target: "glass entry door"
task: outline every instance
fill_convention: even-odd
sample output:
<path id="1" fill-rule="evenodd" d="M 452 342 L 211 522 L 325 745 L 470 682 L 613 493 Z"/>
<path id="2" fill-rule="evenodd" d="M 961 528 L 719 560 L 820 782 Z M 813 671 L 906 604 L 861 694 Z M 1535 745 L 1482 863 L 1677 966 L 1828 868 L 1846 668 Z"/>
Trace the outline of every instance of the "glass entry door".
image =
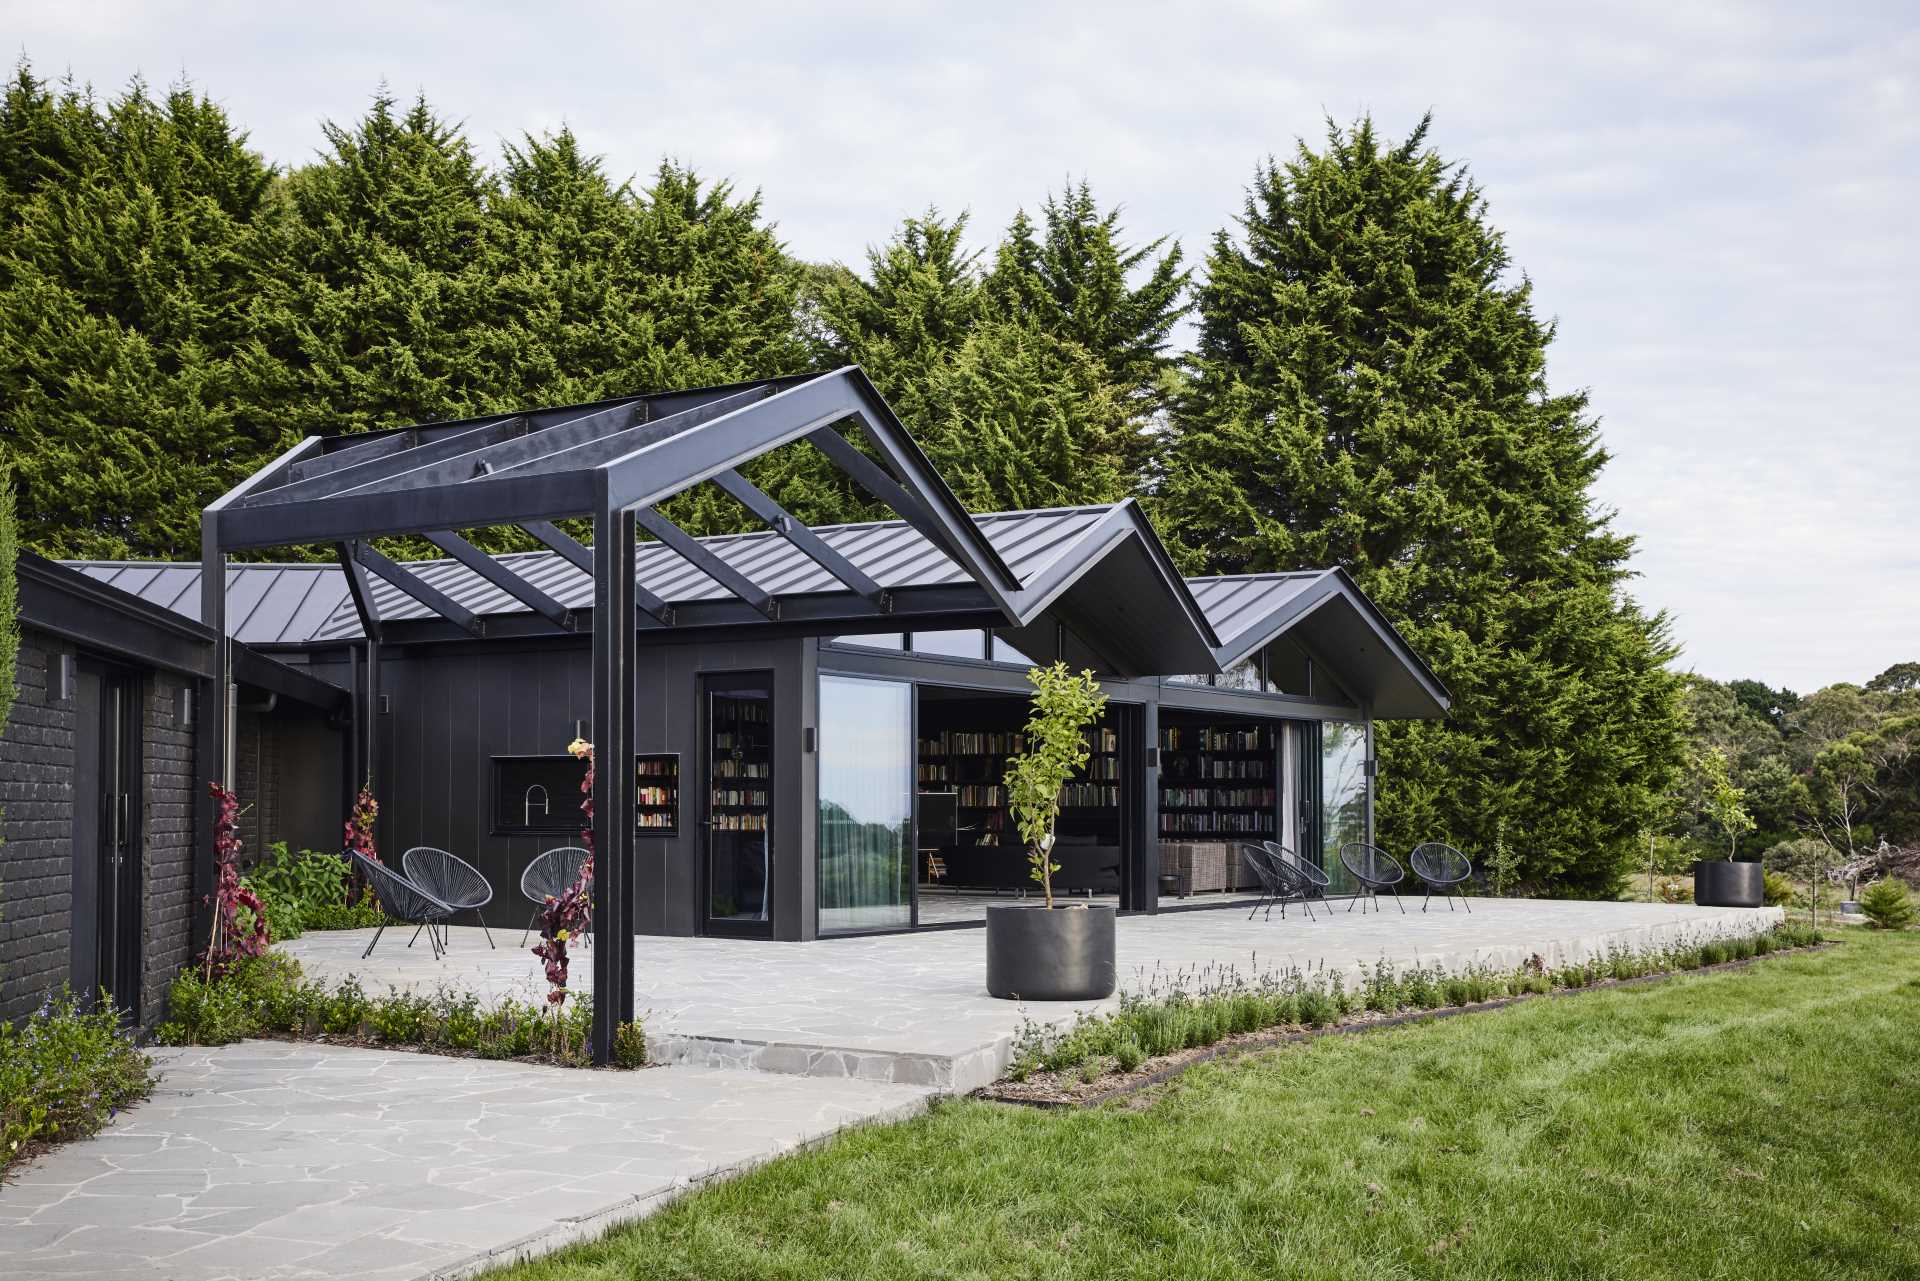
<path id="1" fill-rule="evenodd" d="M 913 922 L 914 868 L 914 769 L 913 690 L 907 683 L 821 675 L 819 708 L 818 927 L 821 934 L 908 928 Z"/>
<path id="2" fill-rule="evenodd" d="M 711 933 L 771 935 L 771 836 L 773 771 L 772 674 L 754 674 L 705 678 L 703 692 L 707 744 L 704 889 L 706 926 Z"/>

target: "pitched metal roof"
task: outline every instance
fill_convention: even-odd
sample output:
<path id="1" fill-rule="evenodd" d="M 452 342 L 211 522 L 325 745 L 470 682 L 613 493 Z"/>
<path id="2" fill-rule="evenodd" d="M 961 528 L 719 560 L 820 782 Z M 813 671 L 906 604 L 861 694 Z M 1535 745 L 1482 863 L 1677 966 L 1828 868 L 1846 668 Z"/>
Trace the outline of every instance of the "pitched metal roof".
<path id="1" fill-rule="evenodd" d="M 227 618 L 229 634 L 246 645 L 308 645 L 320 636 L 328 620 L 347 598 L 345 574 L 336 564 L 252 564 L 230 563 L 227 575 Z M 129 561 L 68 561 L 64 563 L 94 579 L 193 620 L 200 621 L 200 565 Z"/>

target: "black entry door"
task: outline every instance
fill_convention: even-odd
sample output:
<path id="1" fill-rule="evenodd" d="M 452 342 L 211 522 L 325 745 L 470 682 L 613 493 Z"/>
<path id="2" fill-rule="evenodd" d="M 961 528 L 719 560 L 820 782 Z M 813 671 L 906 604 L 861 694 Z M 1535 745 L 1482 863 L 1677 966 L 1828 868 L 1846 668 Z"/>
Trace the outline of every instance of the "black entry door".
<path id="1" fill-rule="evenodd" d="M 703 882 L 705 928 L 708 933 L 770 936 L 772 887 L 773 747 L 772 673 L 704 677 L 702 692 L 706 744 Z"/>
<path id="2" fill-rule="evenodd" d="M 138 678 L 120 668 L 82 662 L 77 671 L 74 782 L 71 843 L 72 881 L 71 975 L 75 991 L 89 998 L 103 987 L 115 1003 L 137 1018 L 143 925 L 141 899 L 143 876 L 140 824 L 142 813 Z"/>

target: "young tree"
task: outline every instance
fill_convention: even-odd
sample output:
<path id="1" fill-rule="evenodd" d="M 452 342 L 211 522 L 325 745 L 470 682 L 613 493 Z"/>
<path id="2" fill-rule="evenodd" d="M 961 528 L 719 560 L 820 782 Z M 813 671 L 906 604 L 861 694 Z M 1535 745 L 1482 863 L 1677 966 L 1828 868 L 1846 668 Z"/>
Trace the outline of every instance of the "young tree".
<path id="1" fill-rule="evenodd" d="M 1073 675 L 1062 661 L 1045 668 L 1029 668 L 1028 679 L 1034 688 L 1031 713 L 1026 726 L 1026 751 L 1009 761 L 1004 781 L 1010 809 L 1018 829 L 1028 848 L 1032 879 L 1042 886 L 1047 908 L 1052 908 L 1051 876 L 1061 868 L 1051 861 L 1062 788 L 1087 764 L 1091 754 L 1084 732 L 1098 720 L 1108 700 L 1092 670 Z"/>
<path id="2" fill-rule="evenodd" d="M 1725 756 L 1718 748 L 1709 750 L 1699 763 L 1704 785 L 1704 807 L 1706 815 L 1727 839 L 1727 859 L 1734 859 L 1739 836 L 1754 829 L 1755 824 L 1744 803 L 1745 791 L 1734 785 L 1729 775 Z"/>
<path id="3" fill-rule="evenodd" d="M 1237 230 L 1217 235 L 1198 297 L 1200 330 L 1190 389 L 1174 415 L 1156 513 L 1189 566 L 1224 572 L 1344 565 L 1435 666 L 1455 698 L 1448 722 L 1381 725 L 1380 826 L 1390 844 L 1442 837 L 1469 849 L 1489 847 L 1501 818 L 1529 835 L 1525 879 L 1567 891 L 1612 892 L 1681 757 L 1681 730 L 1666 619 L 1645 614 L 1624 594 L 1631 540 L 1615 531 L 1590 489 L 1606 459 L 1584 394 L 1552 394 L 1544 370 L 1554 327 L 1538 319 L 1477 185 L 1427 146 L 1428 123 L 1391 145 L 1365 120 L 1256 173 Z"/>

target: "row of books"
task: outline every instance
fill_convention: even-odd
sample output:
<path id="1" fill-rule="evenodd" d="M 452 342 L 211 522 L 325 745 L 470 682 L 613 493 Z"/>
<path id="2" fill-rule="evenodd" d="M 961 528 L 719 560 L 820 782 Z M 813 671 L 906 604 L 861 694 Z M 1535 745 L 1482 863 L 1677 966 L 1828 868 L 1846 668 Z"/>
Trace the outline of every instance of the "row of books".
<path id="1" fill-rule="evenodd" d="M 768 792 L 764 789 L 714 788 L 712 792 L 712 804 L 716 806 L 738 807 L 745 806 L 754 806 L 765 807 L 768 803 Z"/>
<path id="2" fill-rule="evenodd" d="M 1212 751 L 1253 751 L 1272 750 L 1273 743 L 1270 731 L 1264 727 L 1234 728 L 1194 728 L 1171 726 L 1162 729 L 1160 736 L 1162 749 L 1169 751 L 1195 750 Z"/>
<path id="3" fill-rule="evenodd" d="M 670 829 L 676 826 L 676 814 L 669 812 L 656 812 L 652 813 L 642 813 L 637 816 L 637 828 L 649 828 Z"/>
<path id="4" fill-rule="evenodd" d="M 1061 795 L 1062 807 L 1085 808 L 1117 806 L 1119 802 L 1118 787 L 1114 784 L 1088 783 L 1072 783 L 1063 788 Z"/>
<path id="5" fill-rule="evenodd" d="M 668 757 L 643 757 L 638 759 L 636 766 L 636 775 L 640 777 L 657 777 L 676 778 L 678 773 L 678 758 Z"/>
<path id="6" fill-rule="evenodd" d="M 1185 812 L 1162 811 L 1161 834 L 1165 836 L 1182 835 L 1186 836 L 1224 834 L 1273 836 L 1275 829 L 1274 817 L 1271 813 L 1251 812 L 1226 813 L 1205 811 Z"/>
<path id="7" fill-rule="evenodd" d="M 1276 803 L 1276 791 L 1270 788 L 1226 787 L 1214 786 L 1164 787 L 1160 790 L 1162 808 L 1194 808 L 1227 807 L 1237 808 L 1270 807 Z"/>
<path id="8" fill-rule="evenodd" d="M 745 814 L 715 815 L 712 820 L 712 829 L 724 831 L 744 831 L 763 832 L 768 830 L 768 815 L 763 814 Z"/>
<path id="9" fill-rule="evenodd" d="M 715 752 L 752 749 L 765 750 L 767 745 L 764 734 L 750 734 L 727 731 L 715 731 L 711 737 Z"/>
<path id="10" fill-rule="evenodd" d="M 1021 732 L 994 732 L 942 731 L 937 737 L 919 739 L 917 747 L 920 758 L 932 758 L 953 755 L 1018 755 L 1026 750 L 1026 735 Z M 1118 752 L 1118 734 L 1114 729 L 1099 727 L 1085 731 L 1083 738 L 1091 752 L 1110 754 Z"/>
<path id="11" fill-rule="evenodd" d="M 641 806 L 650 806 L 654 807 L 671 806 L 677 804 L 677 787 L 643 786 L 636 789 L 636 803 Z"/>
<path id="12" fill-rule="evenodd" d="M 736 760 L 730 757 L 716 759 L 713 763 L 713 773 L 715 777 L 723 778 L 764 779 L 770 777 L 770 763 Z"/>

